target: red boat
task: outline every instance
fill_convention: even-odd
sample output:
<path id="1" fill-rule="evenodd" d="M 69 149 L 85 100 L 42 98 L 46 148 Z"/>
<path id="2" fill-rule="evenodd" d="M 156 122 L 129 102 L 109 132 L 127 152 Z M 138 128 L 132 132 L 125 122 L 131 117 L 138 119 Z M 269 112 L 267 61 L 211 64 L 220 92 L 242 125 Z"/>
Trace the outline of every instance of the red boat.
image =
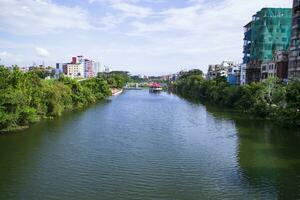
<path id="1" fill-rule="evenodd" d="M 152 82 L 154 83 L 150 83 L 149 86 L 149 92 L 155 93 L 160 92 L 163 90 L 160 84 L 158 83 Z"/>

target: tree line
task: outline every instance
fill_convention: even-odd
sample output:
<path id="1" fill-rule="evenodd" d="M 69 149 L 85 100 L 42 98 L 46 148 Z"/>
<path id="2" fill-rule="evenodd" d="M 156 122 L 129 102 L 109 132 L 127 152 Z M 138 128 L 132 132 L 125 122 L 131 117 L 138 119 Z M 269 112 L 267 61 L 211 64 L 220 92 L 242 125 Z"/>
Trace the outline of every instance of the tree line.
<path id="1" fill-rule="evenodd" d="M 120 73 L 110 73 L 105 76 L 101 74 L 94 78 L 88 79 L 80 82 L 63 76 L 58 79 L 45 80 L 45 73 L 41 70 L 33 70 L 25 73 L 20 71 L 16 66 L 13 70 L 11 70 L 5 67 L 0 67 L 0 132 L 6 131 L 10 131 L 25 127 L 32 123 L 40 120 L 44 118 L 50 118 L 60 116 L 64 111 L 81 108 L 87 105 L 104 99 L 111 95 L 111 91 L 110 88 L 122 88 L 126 81 L 125 75 Z"/>
<path id="2" fill-rule="evenodd" d="M 198 70 L 193 70 L 183 74 L 176 82 L 170 85 L 171 90 L 181 96 L 188 99 L 200 101 L 207 101 L 217 105 L 230 108 L 241 111 L 245 113 L 249 113 L 255 116 L 271 120 L 283 126 L 292 128 L 300 126 L 300 81 L 292 81 L 285 85 L 276 78 L 272 78 L 260 83 L 255 83 L 239 86 L 231 86 L 224 77 L 219 77 L 214 80 L 207 80 L 203 78 L 203 73 Z"/>

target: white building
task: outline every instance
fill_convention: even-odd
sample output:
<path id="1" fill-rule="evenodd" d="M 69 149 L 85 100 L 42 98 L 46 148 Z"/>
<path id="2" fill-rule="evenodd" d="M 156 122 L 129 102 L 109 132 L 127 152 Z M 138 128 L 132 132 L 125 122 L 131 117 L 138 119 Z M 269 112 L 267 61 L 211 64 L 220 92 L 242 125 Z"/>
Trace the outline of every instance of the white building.
<path id="1" fill-rule="evenodd" d="M 208 81 L 209 80 L 212 80 L 218 77 L 228 77 L 228 69 L 233 66 L 234 66 L 234 63 L 231 61 L 223 61 L 221 64 L 209 65 L 207 76 Z"/>
<path id="2" fill-rule="evenodd" d="M 63 69 L 65 76 L 73 78 L 84 78 L 84 65 L 82 64 L 65 64 Z"/>
<path id="3" fill-rule="evenodd" d="M 95 76 L 99 75 L 97 74 L 104 71 L 102 69 L 101 71 L 101 66 L 100 62 L 94 62 L 93 64 L 93 68 Z"/>

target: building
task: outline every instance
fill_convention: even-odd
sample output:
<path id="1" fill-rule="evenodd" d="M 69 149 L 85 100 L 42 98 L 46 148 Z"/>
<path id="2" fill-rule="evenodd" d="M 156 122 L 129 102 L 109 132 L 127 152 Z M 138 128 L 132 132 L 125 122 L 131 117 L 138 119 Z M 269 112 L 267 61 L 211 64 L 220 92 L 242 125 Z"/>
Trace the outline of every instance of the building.
<path id="1" fill-rule="evenodd" d="M 267 61 L 261 64 L 261 81 L 263 81 L 269 78 L 273 78 L 277 76 L 277 70 L 276 63 L 273 61 Z"/>
<path id="2" fill-rule="evenodd" d="M 207 75 L 206 79 L 207 78 L 208 80 L 212 80 L 216 78 L 217 78 L 219 69 L 220 67 L 221 66 L 217 64 L 215 65 L 209 65 Z"/>
<path id="3" fill-rule="evenodd" d="M 241 64 L 240 67 L 240 85 L 245 85 L 246 83 L 246 72 L 247 64 Z"/>
<path id="4" fill-rule="evenodd" d="M 94 61 L 88 59 L 84 59 L 84 67 L 85 75 L 84 73 L 85 78 L 91 78 L 95 76 L 94 72 L 94 68 L 93 64 L 94 66 Z"/>
<path id="5" fill-rule="evenodd" d="M 276 77 L 280 79 L 281 80 L 283 80 L 287 79 L 288 71 L 288 52 L 286 51 L 278 51 L 274 53 L 274 55 L 273 60 L 262 63 L 261 68 L 261 79 L 262 81 L 269 78 Z"/>
<path id="6" fill-rule="evenodd" d="M 101 66 L 100 62 L 95 62 L 93 63 L 93 67 L 94 75 L 97 76 L 98 74 L 98 73 L 102 72 L 101 67 Z"/>
<path id="7" fill-rule="evenodd" d="M 274 55 L 274 60 L 276 64 L 277 72 L 276 70 L 277 76 L 280 80 L 284 80 L 288 78 L 288 72 L 289 56 L 289 52 L 287 51 L 276 51 Z"/>
<path id="8" fill-rule="evenodd" d="M 261 67 L 262 63 L 268 62 L 273 59 L 273 53 L 280 50 L 284 50 L 285 51 L 289 49 L 291 32 L 292 10 L 288 8 L 264 8 L 253 16 L 252 21 L 245 26 L 244 45 L 244 54 L 243 61 L 246 65 L 246 83 L 256 82 L 260 81 L 261 75 Z"/>
<path id="9" fill-rule="evenodd" d="M 72 57 L 71 65 L 72 64 L 77 64 L 77 57 Z"/>
<path id="10" fill-rule="evenodd" d="M 293 1 L 292 18 L 292 27 L 291 42 L 289 58 L 288 73 L 288 78 L 291 79 L 299 79 L 300 77 L 300 0 L 295 0 Z"/>
<path id="11" fill-rule="evenodd" d="M 206 78 L 209 80 L 212 80 L 218 77 L 226 77 L 227 79 L 228 73 L 229 66 L 230 67 L 234 66 L 234 63 L 231 61 L 224 61 L 220 64 L 209 65 L 207 74 Z"/>
<path id="12" fill-rule="evenodd" d="M 84 78 L 84 65 L 79 63 L 74 64 L 70 63 L 71 64 L 65 64 L 63 67 L 63 71 L 65 75 L 66 76 L 72 78 Z"/>
<path id="13" fill-rule="evenodd" d="M 231 85 L 240 85 L 240 66 L 232 65 L 234 66 L 230 66 L 228 69 L 227 82 Z"/>
<path id="14" fill-rule="evenodd" d="M 252 40 L 250 39 L 252 38 L 251 35 L 252 32 L 251 31 L 252 22 L 249 22 L 248 24 L 244 26 L 244 41 L 243 52 L 244 56 L 243 59 L 243 63 L 247 64 L 250 63 L 250 59 L 251 45 Z"/>
<path id="15" fill-rule="evenodd" d="M 56 79 L 59 78 L 62 73 L 63 75 L 63 68 L 64 64 L 62 63 L 56 63 L 55 73 L 55 77 Z"/>
<path id="16" fill-rule="evenodd" d="M 84 58 L 81 54 L 81 56 L 77 56 L 77 63 L 81 64 L 84 63 Z"/>

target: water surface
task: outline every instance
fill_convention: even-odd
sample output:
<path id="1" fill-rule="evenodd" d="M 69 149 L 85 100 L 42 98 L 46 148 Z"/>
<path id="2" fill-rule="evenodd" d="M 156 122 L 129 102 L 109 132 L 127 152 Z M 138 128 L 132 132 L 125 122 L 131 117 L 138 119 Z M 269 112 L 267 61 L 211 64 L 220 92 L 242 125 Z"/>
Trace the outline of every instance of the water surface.
<path id="1" fill-rule="evenodd" d="M 244 199 L 300 199 L 300 137 L 298 133 L 274 127 L 264 121 L 254 120 L 241 115 L 222 111 L 218 109 L 190 103 L 176 96 L 164 93 L 158 94 L 151 94 L 146 90 L 140 91 L 127 91 L 109 101 L 100 103 L 82 111 L 70 112 L 57 119 L 44 121 L 33 125 L 28 129 L 14 134 L 0 136 L 0 199 L 82 199 L 133 200 L 137 199 L 150 200 Z"/>

